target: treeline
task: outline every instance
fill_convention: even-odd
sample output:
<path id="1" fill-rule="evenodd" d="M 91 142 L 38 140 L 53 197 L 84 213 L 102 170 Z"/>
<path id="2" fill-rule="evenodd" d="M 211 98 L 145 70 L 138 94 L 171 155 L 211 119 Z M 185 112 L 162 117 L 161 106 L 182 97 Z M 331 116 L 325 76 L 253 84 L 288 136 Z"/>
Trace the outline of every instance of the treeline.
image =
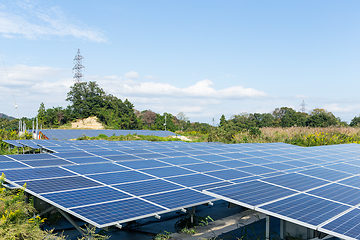
<path id="1" fill-rule="evenodd" d="M 41 103 L 38 111 L 37 117 L 39 121 L 39 127 L 46 128 L 56 128 L 70 123 L 75 120 L 95 116 L 109 129 L 139 129 L 162 130 L 190 132 L 198 132 L 203 134 L 207 134 L 216 129 L 238 132 L 244 130 L 257 131 L 255 130 L 265 127 L 317 127 L 340 126 L 349 126 L 346 122 L 335 116 L 334 114 L 323 109 L 315 109 L 308 113 L 299 112 L 291 108 L 286 107 L 276 108 L 272 113 L 242 113 L 227 119 L 222 115 L 218 126 L 197 122 L 193 123 L 181 112 L 175 116 L 169 113 L 159 114 L 150 110 L 138 111 L 134 109 L 134 105 L 127 99 L 123 101 L 115 96 L 108 94 L 95 82 L 89 82 L 75 83 L 67 94 L 66 100 L 70 104 L 65 108 L 59 107 L 45 108 L 44 103 Z M 18 126 L 18 119 L 10 120 L 7 118 L 0 118 L 0 124 L 2 129 L 13 130 L 17 130 Z M 360 125 L 360 116 L 352 119 L 349 125 L 353 127 Z M 32 122 L 34 119 L 23 118 L 21 119 L 26 122 L 28 130 L 32 128 Z"/>
<path id="2" fill-rule="evenodd" d="M 220 121 L 220 127 L 224 127 L 228 125 L 237 130 L 246 129 L 268 127 L 318 127 L 341 126 L 348 126 L 348 124 L 344 121 L 324 109 L 320 109 L 318 108 L 311 111 L 310 113 L 298 112 L 291 108 L 285 107 L 277 108 L 271 113 L 254 113 L 252 114 L 244 113 L 237 115 L 232 116 L 229 120 L 226 120 L 224 115 L 221 116 Z M 358 124 L 353 120 L 349 126 L 355 126 Z"/>

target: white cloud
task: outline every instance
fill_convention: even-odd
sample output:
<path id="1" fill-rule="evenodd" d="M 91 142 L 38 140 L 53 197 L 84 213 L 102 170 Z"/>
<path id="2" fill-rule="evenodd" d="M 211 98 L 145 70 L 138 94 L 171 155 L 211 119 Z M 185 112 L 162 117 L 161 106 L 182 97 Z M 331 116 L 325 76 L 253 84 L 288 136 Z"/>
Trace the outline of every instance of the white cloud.
<path id="1" fill-rule="evenodd" d="M 241 86 L 235 86 L 219 90 L 212 89 L 213 82 L 209 80 L 205 80 L 199 81 L 192 85 L 186 88 L 179 88 L 170 84 L 166 83 L 146 82 L 139 82 L 131 80 L 124 80 L 121 78 L 115 78 L 112 76 L 108 77 L 102 78 L 97 81 L 103 86 L 107 86 L 113 93 L 119 93 L 124 95 L 133 96 L 157 96 L 179 98 L 184 97 L 209 98 L 218 99 L 233 99 L 256 98 L 260 98 L 269 96 L 265 93 L 252 88 L 245 88 Z"/>
<path id="2" fill-rule="evenodd" d="M 30 39 L 36 39 L 40 37 L 52 35 L 64 37 L 69 36 L 86 39 L 97 42 L 105 42 L 106 40 L 105 36 L 98 30 L 87 26 L 73 19 L 68 19 L 66 15 L 57 7 L 43 8 L 36 4 L 20 3 L 7 7 L 4 6 L 0 8 L 0 32 L 4 38 L 11 38 L 21 36 Z"/>
<path id="3" fill-rule="evenodd" d="M 149 79 L 157 79 L 159 78 L 151 75 L 148 75 L 144 78 Z"/>
<path id="4" fill-rule="evenodd" d="M 134 71 L 131 71 L 127 73 L 126 72 L 124 76 L 127 78 L 136 79 L 140 76 L 139 75 L 138 73 Z"/>

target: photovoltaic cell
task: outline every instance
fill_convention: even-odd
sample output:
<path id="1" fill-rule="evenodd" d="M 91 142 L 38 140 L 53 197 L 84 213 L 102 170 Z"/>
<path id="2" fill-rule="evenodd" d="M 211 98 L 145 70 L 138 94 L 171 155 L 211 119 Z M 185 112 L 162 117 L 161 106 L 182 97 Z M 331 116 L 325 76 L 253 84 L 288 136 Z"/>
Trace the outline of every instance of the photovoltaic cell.
<path id="1" fill-rule="evenodd" d="M 70 176 L 76 175 L 70 172 L 57 167 L 54 167 L 50 168 L 39 168 L 27 169 L 11 170 L 7 170 L 3 171 L 7 179 L 13 181 L 30 180 L 35 179 L 52 178 Z"/>
<path id="2" fill-rule="evenodd" d="M 96 164 L 79 165 L 67 166 L 63 168 L 65 168 L 80 174 L 92 174 L 110 172 L 123 171 L 127 171 L 128 169 L 124 167 L 111 163 L 94 163 Z"/>
<path id="3" fill-rule="evenodd" d="M 7 169 L 24 168 L 28 168 L 28 166 L 24 164 L 18 162 L 12 161 L 8 161 L 10 162 L 0 162 L 0 171 Z M 0 173 L 1 175 L 1 171 Z"/>
<path id="4" fill-rule="evenodd" d="M 209 196 L 205 194 L 197 192 L 197 191 L 189 189 L 180 189 L 182 190 L 178 190 L 170 192 L 157 194 L 144 197 L 143 198 L 147 200 L 158 204 L 166 207 L 170 209 L 174 209 L 184 207 L 203 202 L 208 202 L 206 201 L 214 200 L 214 197 Z"/>
<path id="5" fill-rule="evenodd" d="M 101 174 L 89 175 L 87 176 L 95 180 L 102 182 L 106 184 L 116 184 L 130 182 L 146 180 L 152 179 L 154 177 L 151 177 L 145 174 L 139 172 L 131 171 L 126 171 L 122 172 L 108 173 Z"/>
<path id="6" fill-rule="evenodd" d="M 166 179 L 172 182 L 180 184 L 187 187 L 191 187 L 214 183 L 222 181 L 222 180 L 212 177 L 201 174 L 194 174 L 190 175 L 182 176 L 168 178 Z"/>
<path id="7" fill-rule="evenodd" d="M 246 172 L 252 174 L 258 175 L 265 174 L 277 171 L 277 170 L 269 168 L 268 168 L 261 166 L 248 166 L 250 167 L 237 168 L 240 170 L 244 172 Z"/>
<path id="8" fill-rule="evenodd" d="M 299 194 L 294 196 L 272 203 L 265 205 L 260 208 L 271 212 L 277 214 L 300 221 L 304 223 L 316 226 L 337 215 L 349 209 L 350 207 L 337 203 L 327 200 L 304 194 Z"/>
<path id="9" fill-rule="evenodd" d="M 328 184 L 330 182 L 319 179 L 295 173 L 289 173 L 291 174 L 286 174 L 284 175 L 267 178 L 261 179 L 264 181 L 278 185 L 293 189 L 299 191 L 304 191 L 317 187 Z"/>
<path id="10" fill-rule="evenodd" d="M 203 163 L 203 161 L 199 160 L 189 157 L 175 157 L 173 158 L 165 158 L 161 159 L 161 161 L 176 165 L 192 164 L 195 163 Z"/>
<path id="11" fill-rule="evenodd" d="M 333 232 L 357 239 L 359 239 L 360 237 L 360 209 L 356 208 L 334 220 L 322 227 L 320 230 L 324 229 Z"/>
<path id="12" fill-rule="evenodd" d="M 32 160 L 22 161 L 23 163 L 31 166 L 32 167 L 38 167 L 55 166 L 59 166 L 75 164 L 71 162 L 61 159 L 55 159 L 53 160 Z"/>
<path id="13" fill-rule="evenodd" d="M 177 189 L 184 188 L 180 186 L 160 179 L 153 179 L 155 180 L 144 181 L 132 183 L 113 185 L 113 187 L 137 196 L 145 195 L 163 192 L 167 191 L 171 191 Z"/>
<path id="14" fill-rule="evenodd" d="M 196 164 L 186 165 L 182 166 L 184 167 L 191 170 L 201 172 L 212 171 L 217 170 L 226 169 L 226 167 L 221 166 L 210 163 L 199 163 L 201 164 Z"/>
<path id="15" fill-rule="evenodd" d="M 172 167 L 166 167 L 150 169 L 146 169 L 140 170 L 143 172 L 148 174 L 153 175 L 157 177 L 168 177 L 182 175 L 188 174 L 192 174 L 195 172 L 190 170 L 189 170 L 174 166 Z"/>
<path id="16" fill-rule="evenodd" d="M 330 199 L 341 203 L 348 204 L 354 206 L 360 203 L 360 189 L 359 189 L 354 188 L 334 183 L 333 184 L 327 185 L 307 193 L 311 194 L 328 199 Z"/>
<path id="17" fill-rule="evenodd" d="M 220 178 L 224 180 L 229 180 L 233 179 L 244 178 L 252 176 L 251 174 L 245 172 L 232 169 L 228 169 L 224 170 L 209 172 L 205 173 L 214 177 Z"/>
<path id="18" fill-rule="evenodd" d="M 246 205 L 254 206 L 278 199 L 287 196 L 297 193 L 294 191 L 290 190 L 265 183 L 258 181 L 249 181 L 251 182 L 240 183 L 214 189 L 207 191 L 212 194 L 234 200 L 238 202 L 248 204 Z"/>
<path id="19" fill-rule="evenodd" d="M 83 188 L 94 187 L 102 185 L 98 183 L 81 176 L 75 176 L 73 177 L 68 177 L 52 179 L 26 181 L 27 186 L 26 188 L 36 193 L 42 193 L 51 192 L 62 191 L 66 190 Z M 18 184 L 22 185 L 26 182 L 17 182 Z"/>
<path id="20" fill-rule="evenodd" d="M 52 201 L 67 208 L 97 203 L 106 202 L 110 201 L 123 199 L 131 197 L 131 195 L 126 194 L 108 187 L 98 187 L 94 188 L 84 189 L 79 190 L 75 190 L 63 192 L 52 193 L 46 194 L 42 194 L 42 196 L 47 198 Z"/>
<path id="21" fill-rule="evenodd" d="M 134 199 L 130 199 L 112 202 L 82 207 L 77 208 L 73 208 L 70 210 L 90 220 L 100 226 L 114 225 L 116 223 L 120 223 L 128 221 L 132 219 L 139 219 L 147 215 L 166 210 L 166 209 L 136 198 L 132 198 Z"/>
<path id="22" fill-rule="evenodd" d="M 149 168 L 164 167 L 169 166 L 171 165 L 155 160 L 137 160 L 135 161 L 126 161 L 118 163 L 120 164 L 127 167 L 134 169 L 142 169 Z"/>
<path id="23" fill-rule="evenodd" d="M 352 175 L 338 171 L 325 168 L 315 168 L 307 170 L 301 171 L 299 172 L 306 175 L 312 176 L 326 180 L 331 181 L 335 181 L 352 176 Z"/>

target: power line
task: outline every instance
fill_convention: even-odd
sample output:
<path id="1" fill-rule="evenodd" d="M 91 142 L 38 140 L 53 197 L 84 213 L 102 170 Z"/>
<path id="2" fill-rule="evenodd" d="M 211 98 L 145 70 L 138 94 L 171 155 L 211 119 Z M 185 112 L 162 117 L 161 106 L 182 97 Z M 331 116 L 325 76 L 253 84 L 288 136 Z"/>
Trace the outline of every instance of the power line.
<path id="1" fill-rule="evenodd" d="M 74 81 L 75 83 L 79 83 L 81 82 L 83 78 L 82 69 L 85 68 L 82 64 L 83 57 L 80 53 L 80 49 L 78 49 L 77 53 L 74 59 L 74 65 L 73 69 L 74 75 Z"/>
<path id="2" fill-rule="evenodd" d="M 304 99 L 301 105 L 300 103 L 301 108 L 301 112 L 304 113 L 305 113 L 306 109 L 306 107 L 305 109 L 306 105 L 304 101 Z"/>

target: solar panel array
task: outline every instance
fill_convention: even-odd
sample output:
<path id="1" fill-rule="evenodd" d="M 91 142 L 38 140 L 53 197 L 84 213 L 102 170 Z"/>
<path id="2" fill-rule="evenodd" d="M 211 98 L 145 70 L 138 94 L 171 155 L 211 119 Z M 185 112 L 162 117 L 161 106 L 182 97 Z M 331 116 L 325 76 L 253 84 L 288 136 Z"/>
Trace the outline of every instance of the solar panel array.
<path id="1" fill-rule="evenodd" d="M 131 141 L 114 142 L 106 141 L 61 141 L 39 140 L 35 143 L 57 153 L 0 156 L 0 171 L 5 173 L 8 180 L 12 183 L 19 186 L 27 183 L 27 191 L 61 209 L 98 227 L 103 227 L 151 216 L 212 201 L 216 198 L 225 200 L 314 229 L 347 239 L 360 239 L 360 200 L 360 146 L 356 144 L 339 145 L 305 148 L 280 143 L 258 144 L 236 144 L 165 142 Z"/>
<path id="2" fill-rule="evenodd" d="M 168 131 L 143 130 L 86 130 L 74 129 L 70 130 L 64 129 L 44 129 L 46 130 L 41 130 L 41 131 L 45 136 L 51 140 L 65 140 L 76 139 L 80 137 L 86 136 L 91 137 L 96 137 L 100 135 L 98 134 L 103 134 L 109 137 L 114 135 L 115 136 L 127 135 L 129 134 L 134 135 L 132 134 L 143 135 L 147 136 L 150 135 L 162 137 L 173 136 L 177 135 L 175 133 Z"/>

